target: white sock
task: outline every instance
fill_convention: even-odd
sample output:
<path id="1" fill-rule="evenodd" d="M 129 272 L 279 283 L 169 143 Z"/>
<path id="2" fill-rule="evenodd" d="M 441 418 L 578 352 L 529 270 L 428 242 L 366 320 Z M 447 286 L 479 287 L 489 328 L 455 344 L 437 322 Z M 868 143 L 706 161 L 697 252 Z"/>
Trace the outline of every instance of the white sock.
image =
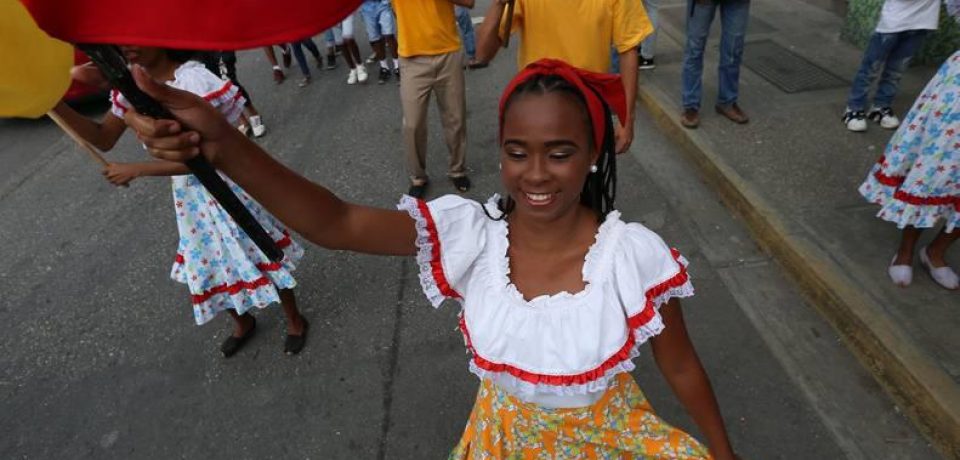
<path id="1" fill-rule="evenodd" d="M 385 58 L 384 60 L 380 60 L 379 63 L 380 67 L 384 69 L 389 69 L 389 66 Z"/>
<path id="2" fill-rule="evenodd" d="M 258 115 L 253 115 L 255 116 L 251 116 L 248 118 L 250 125 L 255 127 L 261 125 L 261 117 Z"/>

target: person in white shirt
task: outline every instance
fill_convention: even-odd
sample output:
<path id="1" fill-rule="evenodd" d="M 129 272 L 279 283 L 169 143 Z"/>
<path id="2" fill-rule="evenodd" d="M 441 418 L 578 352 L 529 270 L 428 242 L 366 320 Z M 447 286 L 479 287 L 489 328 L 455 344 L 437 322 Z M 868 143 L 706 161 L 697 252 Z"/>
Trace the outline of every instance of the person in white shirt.
<path id="1" fill-rule="evenodd" d="M 938 28 L 940 0 L 885 0 L 878 24 L 864 53 L 860 67 L 854 79 L 848 98 L 847 106 L 842 121 L 850 131 L 861 132 L 867 129 L 867 119 L 873 120 L 886 129 L 896 129 L 901 122 L 891 108 L 903 72 L 929 32 Z M 879 79 L 872 103 L 868 111 L 869 89 L 879 74 Z"/>

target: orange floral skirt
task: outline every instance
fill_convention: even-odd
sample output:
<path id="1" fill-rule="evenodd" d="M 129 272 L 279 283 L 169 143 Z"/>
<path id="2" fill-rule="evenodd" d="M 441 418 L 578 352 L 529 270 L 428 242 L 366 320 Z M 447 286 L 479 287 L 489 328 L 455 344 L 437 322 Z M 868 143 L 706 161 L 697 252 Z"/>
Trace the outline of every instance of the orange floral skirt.
<path id="1" fill-rule="evenodd" d="M 711 459 L 706 448 L 690 435 L 669 425 L 657 416 L 632 376 L 621 372 L 598 402 L 589 407 L 566 409 L 546 409 L 516 399 L 488 380 L 483 380 L 464 435 L 449 457 L 457 460 L 507 459 Z"/>

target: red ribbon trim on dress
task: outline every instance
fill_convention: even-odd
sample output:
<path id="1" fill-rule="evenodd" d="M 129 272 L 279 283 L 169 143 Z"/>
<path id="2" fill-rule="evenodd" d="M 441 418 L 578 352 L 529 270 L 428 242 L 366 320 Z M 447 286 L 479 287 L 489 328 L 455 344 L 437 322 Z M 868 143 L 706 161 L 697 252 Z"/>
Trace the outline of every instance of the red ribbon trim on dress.
<path id="1" fill-rule="evenodd" d="M 417 205 L 419 210 L 425 221 L 431 246 L 431 271 L 434 281 L 442 295 L 449 298 L 461 298 L 461 295 L 452 288 L 445 276 L 442 265 L 441 252 L 441 245 L 434 219 L 425 200 L 417 200 Z"/>
<path id="2" fill-rule="evenodd" d="M 899 188 L 906 180 L 906 176 L 889 176 L 883 173 L 879 168 L 874 174 L 874 178 L 880 183 L 886 186 L 898 188 L 894 194 L 894 199 L 913 205 L 930 206 L 953 205 L 959 213 L 960 211 L 960 196 L 920 196 L 908 193 Z M 883 155 L 877 162 L 882 165 L 886 160 Z"/>
<path id="3" fill-rule="evenodd" d="M 473 347 L 463 314 L 460 315 L 459 327 L 464 336 L 467 348 L 473 356 L 473 362 L 480 368 L 490 372 L 505 372 L 524 381 L 534 384 L 543 384 L 555 386 L 563 386 L 580 385 L 601 379 L 608 371 L 620 363 L 630 359 L 630 354 L 636 343 L 636 338 L 633 330 L 646 325 L 656 314 L 656 306 L 653 300 L 670 290 L 682 286 L 688 282 L 689 277 L 685 267 L 680 261 L 680 254 L 676 249 L 670 249 L 673 256 L 681 270 L 669 279 L 647 290 L 645 294 L 646 300 L 644 309 L 634 316 L 628 317 L 626 321 L 630 330 L 623 346 L 612 356 L 595 368 L 580 374 L 566 375 L 548 375 L 533 373 L 505 364 L 492 362 L 478 355 Z"/>
<path id="4" fill-rule="evenodd" d="M 225 284 L 219 285 L 202 293 L 191 296 L 193 304 L 199 304 L 204 302 L 215 295 L 224 293 L 232 295 L 239 293 L 242 289 L 256 289 L 270 283 L 270 279 L 265 276 L 263 276 L 253 281 L 239 281 L 229 285 Z M 258 263 L 254 265 L 263 273 L 276 271 L 282 268 L 282 262 L 272 262 L 270 263 Z M 287 232 L 284 232 L 284 237 L 276 242 L 278 248 L 283 249 L 291 245 L 292 240 Z M 175 257 L 175 263 L 180 264 L 184 264 L 185 260 L 182 254 L 177 253 Z"/>
<path id="5" fill-rule="evenodd" d="M 220 294 L 226 294 L 233 295 L 238 293 L 243 290 L 253 290 L 262 287 L 271 283 L 271 280 L 265 276 L 263 276 L 251 282 L 240 281 L 230 285 L 223 285 L 217 286 L 200 294 L 191 296 L 193 304 L 199 304 L 209 300 L 212 296 Z"/>

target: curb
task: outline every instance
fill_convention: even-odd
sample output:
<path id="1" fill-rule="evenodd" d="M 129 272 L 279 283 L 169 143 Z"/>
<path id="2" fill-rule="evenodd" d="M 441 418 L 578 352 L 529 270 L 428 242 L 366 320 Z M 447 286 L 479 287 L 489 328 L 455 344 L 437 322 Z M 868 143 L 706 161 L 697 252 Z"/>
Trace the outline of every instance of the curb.
<path id="1" fill-rule="evenodd" d="M 885 314 L 883 306 L 859 291 L 840 265 L 805 235 L 790 230 L 789 220 L 780 214 L 731 167 L 716 154 L 701 131 L 683 128 L 679 121 L 679 109 L 668 102 L 670 98 L 657 88 L 641 82 L 638 86 L 638 98 L 652 116 L 661 130 L 680 146 L 686 157 L 697 167 L 703 178 L 720 196 L 726 206 L 744 220 L 756 241 L 786 269 L 799 285 L 804 295 L 831 324 L 843 339 L 847 346 L 936 448 L 948 458 L 960 458 L 960 387 Z"/>

